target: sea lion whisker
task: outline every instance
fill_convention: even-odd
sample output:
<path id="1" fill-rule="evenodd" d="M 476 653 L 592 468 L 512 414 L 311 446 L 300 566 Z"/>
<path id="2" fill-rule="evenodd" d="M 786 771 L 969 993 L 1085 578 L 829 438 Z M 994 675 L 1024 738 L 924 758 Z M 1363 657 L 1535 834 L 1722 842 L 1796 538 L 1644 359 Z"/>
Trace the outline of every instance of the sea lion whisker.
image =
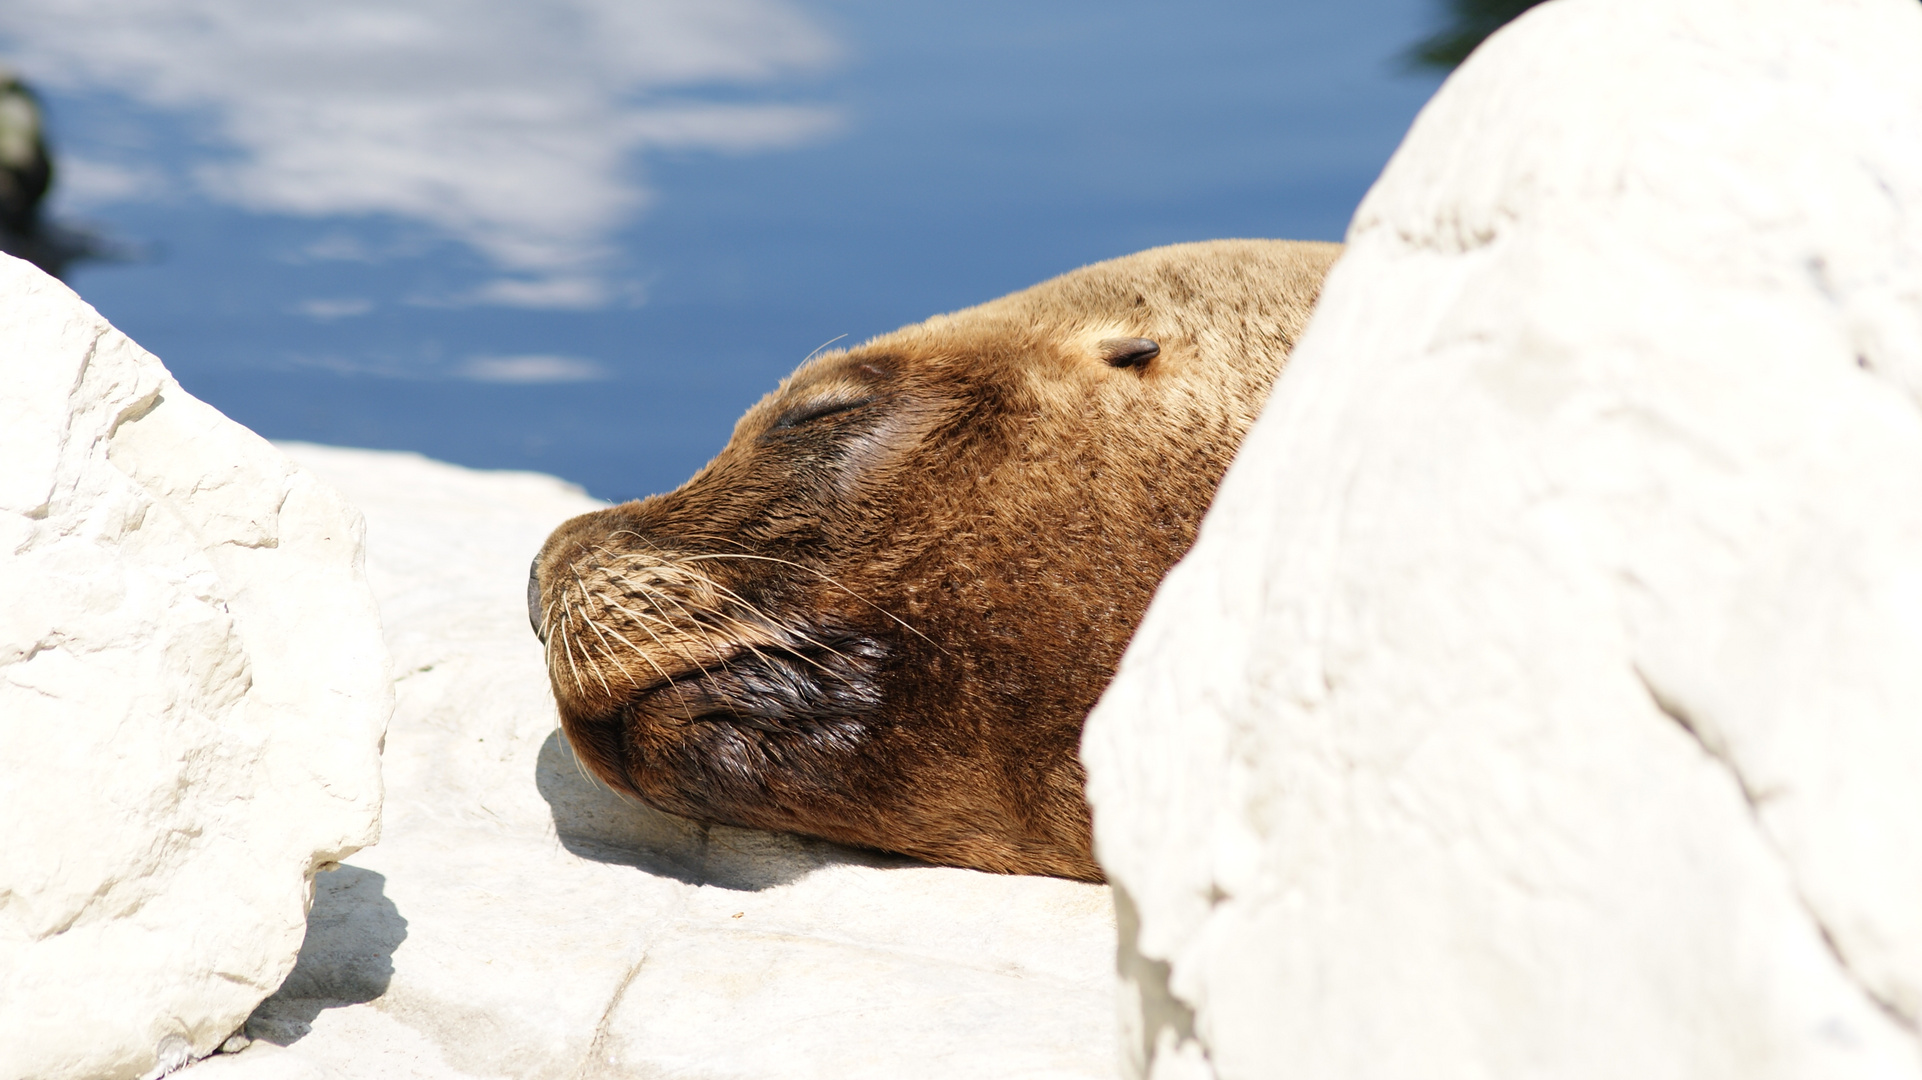
<path id="1" fill-rule="evenodd" d="M 708 633 L 715 629 L 706 625 L 696 612 L 704 612 L 733 625 L 735 633 L 730 640 L 751 652 L 764 663 L 772 663 L 756 646 L 752 639 L 755 634 L 765 631 L 770 625 L 780 629 L 786 629 L 757 611 L 765 621 L 759 626 L 736 617 L 711 604 L 688 598 L 697 608 L 692 610 L 678 598 L 664 591 L 650 588 L 643 583 L 636 583 L 647 593 L 657 594 L 675 606 L 686 617 L 688 624 Z M 718 587 L 714 582 L 702 580 L 711 587 Z M 675 626 L 671 621 L 662 619 L 668 626 Z"/>
<path id="2" fill-rule="evenodd" d="M 760 620 L 758 625 L 730 613 L 715 604 L 692 597 L 680 598 L 645 582 L 623 579 L 624 583 L 640 591 L 651 600 L 657 596 L 673 604 L 690 624 L 705 630 L 710 629 L 699 616 L 703 613 L 732 624 L 737 633 L 754 634 L 771 628 L 800 638 L 825 649 L 794 628 L 773 618 L 757 606 L 698 571 L 685 571 L 697 583 L 732 598 Z M 671 627 L 677 625 L 662 617 L 662 622 Z M 695 609 L 688 608 L 687 603 L 695 604 Z"/>
<path id="3" fill-rule="evenodd" d="M 594 544 L 592 550 L 602 555 L 607 559 L 614 562 L 632 562 L 641 561 L 649 557 L 649 553 L 615 551 L 604 544 Z"/>
<path id="4" fill-rule="evenodd" d="M 565 603 L 564 589 L 558 591 L 562 594 L 547 604 L 543 611 L 543 629 L 547 635 L 542 641 L 544 653 L 544 662 L 552 671 L 555 649 L 563 643 L 564 633 L 554 632 L 563 628 L 569 613 Z M 559 618 L 554 617 L 556 608 L 560 610 Z"/>
<path id="5" fill-rule="evenodd" d="M 566 600 L 564 588 L 558 591 L 557 602 L 560 608 L 560 617 L 555 623 L 555 629 L 551 639 L 554 644 L 550 644 L 550 649 L 555 648 L 557 643 L 562 658 L 566 658 L 566 645 L 567 623 L 570 617 L 570 610 Z"/>
<path id="6" fill-rule="evenodd" d="M 761 621 L 764 627 L 773 627 L 786 630 L 791 629 L 771 616 L 761 608 L 699 569 L 677 563 L 661 565 L 655 567 L 681 577 L 689 583 L 732 599 L 749 613 Z M 747 625 L 711 603 L 688 596 L 687 601 L 698 604 L 703 611 Z M 640 586 L 657 592 L 671 602 L 692 620 L 696 616 L 687 609 L 680 599 L 647 583 L 635 582 Z"/>
<path id="7" fill-rule="evenodd" d="M 579 679 L 579 667 L 584 666 L 593 677 L 599 682 L 611 697 L 612 690 L 588 648 L 588 643 L 579 635 L 577 624 L 567 651 L 572 666 L 579 659 L 575 671 L 579 692 L 585 694 L 584 680 Z M 573 620 L 584 626 L 590 622 L 584 611 L 574 611 Z"/>
<path id="8" fill-rule="evenodd" d="M 702 575 L 703 580 L 716 592 L 720 592 L 745 607 L 760 619 L 767 621 L 767 625 L 772 626 L 800 639 L 803 644 L 809 644 L 809 646 L 814 646 L 819 650 L 827 651 L 843 659 L 849 663 L 853 663 L 849 657 L 826 642 L 820 642 L 808 634 L 798 626 L 787 623 L 769 615 L 751 603 L 742 596 L 733 590 L 722 584 L 708 575 Z M 911 632 L 920 638 L 922 638 L 937 650 L 944 651 L 944 653 L 949 650 L 944 650 L 930 638 L 918 630 L 896 619 L 881 607 L 870 601 L 864 600 L 846 588 L 842 588 L 842 592 L 847 592 L 851 596 L 855 596 L 855 600 L 860 600 L 881 613 L 889 617 Z M 717 615 L 722 612 L 718 609 L 713 609 Z M 752 555 L 738 555 L 738 557 L 752 557 Z M 832 582 L 832 578 L 828 578 L 831 584 L 838 584 L 838 582 Z M 775 559 L 775 561 L 782 561 L 783 564 L 786 559 Z M 727 555 L 721 555 L 721 557 L 727 557 Z M 805 570 L 805 567 L 800 568 Z M 722 616 L 727 618 L 727 615 Z"/>
<path id="9" fill-rule="evenodd" d="M 651 606 L 656 607 L 656 620 L 673 629 L 675 625 L 658 612 L 658 602 L 650 592 L 658 592 L 658 590 L 643 591 L 641 595 Z M 696 722 L 691 703 L 685 696 L 679 696 L 683 717 L 690 725 Z M 693 665 L 701 674 L 703 680 L 711 679 L 711 674 L 703 664 L 693 656 L 683 655 L 683 658 Z M 678 652 L 664 642 L 644 624 L 639 624 L 641 629 L 645 632 L 665 649 Z M 733 705 L 729 703 L 729 711 L 734 712 Z M 673 686 L 673 681 L 670 677 L 668 685 Z"/>
<path id="10" fill-rule="evenodd" d="M 770 662 L 765 654 L 761 653 L 752 641 L 744 638 L 735 638 L 734 642 L 744 648 L 751 652 L 764 662 Z M 609 603 L 613 608 L 638 619 L 643 617 L 638 613 L 634 612 L 622 605 Z M 718 661 L 724 669 L 728 662 L 726 656 L 720 656 Z M 750 625 L 739 620 L 731 620 L 736 622 L 742 627 L 748 629 L 754 629 Z M 657 617 L 654 621 L 660 622 L 671 627 L 674 625 Z M 654 636 L 652 631 L 648 631 L 644 625 L 642 629 L 650 634 L 650 636 Z M 683 657 L 692 663 L 694 662 L 691 657 Z M 662 643 L 664 648 L 669 647 Z"/>
<path id="11" fill-rule="evenodd" d="M 634 646 L 634 642 L 628 642 L 627 638 L 621 638 L 622 642 L 627 642 L 627 647 L 635 653 L 650 663 L 663 680 L 667 680 L 667 686 L 675 686 L 675 676 L 671 675 L 667 675 L 667 671 L 663 671 L 660 664 L 655 662 L 650 655 L 636 646 Z M 579 571 L 574 571 L 569 566 L 569 571 L 575 580 L 575 584 L 579 584 L 580 588 L 580 597 L 584 602 L 590 598 L 585 580 L 580 580 L 580 575 Z M 683 652 L 680 658 L 691 663 L 702 673 L 702 678 L 708 678 L 712 675 L 702 663 L 703 662 Z M 659 637 L 653 630 L 648 630 L 648 626 L 644 625 L 639 625 L 653 641 L 664 650 L 671 651 L 676 651 Z M 694 723 L 694 708 L 684 697 L 680 702 L 680 709 L 682 709 L 682 714 L 690 724 Z M 600 627 L 590 619 L 585 618 L 590 628 L 594 628 L 594 632 L 600 632 Z M 602 601 L 602 607 L 606 608 L 609 603 L 604 595 L 597 599 Z M 734 714 L 734 706 L 731 702 L 727 710 Z M 628 673 L 628 678 L 632 679 L 632 673 Z M 609 694 L 613 694 L 613 690 L 609 690 Z M 624 606 L 620 608 L 627 611 Z M 622 671 L 627 671 L 624 666 Z M 736 713 L 737 718 L 741 713 Z M 612 646 L 606 646 L 611 650 Z"/>
<path id="12" fill-rule="evenodd" d="M 633 674 L 613 651 L 612 645 L 606 637 L 611 633 L 616 638 L 622 640 L 635 654 L 647 659 L 642 653 L 616 631 L 611 629 L 604 631 L 594 619 L 588 617 L 584 619 L 586 624 L 601 640 L 605 655 L 626 676 L 630 683 L 636 682 Z M 613 691 L 608 687 L 610 695 Z"/>
<path id="13" fill-rule="evenodd" d="M 710 674 L 706 669 L 695 657 L 678 649 L 664 641 L 643 623 L 638 623 L 640 629 L 651 638 L 664 650 L 672 653 L 702 672 L 704 678 Z M 673 677 L 669 675 L 637 646 L 616 631 L 611 630 L 626 645 L 651 663 L 666 681 L 673 682 Z M 609 603 L 608 606 L 638 620 L 642 618 L 641 614 L 616 603 Z M 665 622 L 657 618 L 653 621 Z"/>
<path id="14" fill-rule="evenodd" d="M 590 648 L 584 648 L 581 659 L 587 667 L 589 672 L 602 686 L 604 691 L 610 698 L 614 696 L 614 691 L 605 676 L 601 662 Z"/>
<path id="15" fill-rule="evenodd" d="M 764 625 L 789 634 L 807 644 L 853 663 L 850 659 L 830 646 L 817 640 L 795 627 L 776 619 L 732 590 L 698 571 L 692 571 L 709 587 L 734 600 L 763 621 Z M 740 623 L 741 621 L 711 605 L 705 605 L 707 610 L 718 616 Z"/>
<path id="16" fill-rule="evenodd" d="M 699 628 L 705 632 L 707 628 L 674 596 L 645 582 L 623 579 L 622 583 L 637 591 L 650 605 L 656 607 L 655 620 L 670 629 L 682 629 L 674 621 L 658 611 L 659 600 L 665 600 L 679 609 L 686 618 L 689 625 Z"/>
<path id="17" fill-rule="evenodd" d="M 607 678 L 600 668 L 600 664 L 586 648 L 586 642 L 582 642 L 580 650 L 580 661 L 586 664 L 609 698 L 613 698 L 613 686 L 607 685 Z M 585 607 L 588 600 L 588 586 L 576 571 L 571 571 L 576 584 L 580 585 L 580 623 L 600 635 L 600 628 L 594 625 L 594 619 Z M 601 640 L 605 647 L 605 637 Z M 579 638 L 579 634 L 575 634 L 575 638 Z"/>
<path id="18" fill-rule="evenodd" d="M 748 651 L 765 665 L 772 666 L 775 662 L 754 643 L 753 636 L 771 627 L 840 658 L 852 666 L 855 662 L 832 647 L 816 640 L 794 628 L 770 618 L 767 614 L 699 571 L 689 571 L 695 580 L 732 597 L 764 621 L 758 626 L 731 614 L 714 605 L 688 598 L 698 610 L 692 610 L 678 598 L 645 582 L 619 577 L 615 581 L 639 592 L 651 602 L 657 597 L 671 603 L 686 617 L 688 625 L 708 630 L 696 612 L 704 612 L 731 624 L 735 631 L 732 642 Z M 658 614 L 650 618 L 602 596 L 601 603 L 635 619 L 646 633 L 665 649 L 675 651 L 644 625 L 644 621 L 654 621 L 670 629 L 684 629 Z M 804 653 L 795 652 L 795 657 L 850 687 L 857 685 L 845 672 L 839 671 Z M 708 675 L 706 669 L 691 657 L 681 654 L 683 658 L 702 670 L 704 676 Z M 723 656 L 719 662 L 724 668 L 728 662 Z"/>
<path id="19" fill-rule="evenodd" d="M 560 636 L 562 640 L 562 655 L 567 661 L 574 678 L 578 693 L 585 695 L 585 686 L 574 659 L 573 648 L 569 642 L 568 625 L 566 617 L 567 613 L 564 605 L 563 612 L 563 621 L 559 624 Z"/>
<path id="20" fill-rule="evenodd" d="M 838 650 L 807 635 L 789 625 L 772 621 L 760 626 L 749 623 L 712 606 L 704 606 L 704 610 L 749 632 L 771 628 L 841 659 L 851 667 L 855 666 L 855 661 Z M 825 675 L 833 677 L 850 688 L 859 685 L 846 672 L 838 671 L 803 652 L 788 647 L 787 652 L 796 659 L 815 667 Z M 768 665 L 775 663 L 745 635 L 733 640 Z"/>
<path id="21" fill-rule="evenodd" d="M 610 540 L 623 536 L 631 538 L 655 555 L 671 555 L 674 549 L 663 547 L 647 536 L 630 529 L 618 529 L 607 533 L 606 538 Z M 614 552 L 603 544 L 595 544 L 597 549 L 619 559 L 638 560 L 646 557 L 645 553 L 633 552 Z M 677 537 L 677 539 L 704 539 L 733 544 L 738 547 L 746 546 L 728 538 L 704 535 L 690 534 L 685 537 Z"/>
<path id="22" fill-rule="evenodd" d="M 792 567 L 814 575 L 876 611 L 944 653 L 946 649 L 925 634 L 891 612 L 851 589 L 830 575 L 811 567 L 793 561 L 770 556 L 734 553 L 710 553 L 681 557 L 678 561 L 685 562 L 704 561 L 712 559 L 734 559 L 764 561 Z"/>
<path id="23" fill-rule="evenodd" d="M 679 651 L 665 642 L 642 622 L 637 622 L 638 627 L 664 649 L 676 653 L 700 671 L 703 679 L 711 679 L 712 673 L 695 657 Z M 691 723 L 695 722 L 691 705 L 683 696 L 681 700 L 684 718 Z M 630 615 L 638 615 L 623 605 L 615 604 L 603 598 L 603 603 L 622 611 Z M 676 685 L 675 679 L 663 671 L 661 673 L 669 687 Z M 731 702 L 727 702 L 728 711 L 739 719 L 740 715 Z M 672 623 L 657 616 L 655 620 L 672 627 Z M 642 652 L 632 642 L 628 642 L 630 648 L 634 649 L 638 653 Z M 725 657 L 721 665 L 725 668 Z M 661 670 L 656 663 L 656 671 Z"/>
<path id="24" fill-rule="evenodd" d="M 600 661 L 594 654 L 583 638 L 582 660 L 609 696 L 613 698 L 614 692 L 607 680 Z M 589 629 L 599 635 L 599 631 L 591 617 L 583 612 L 581 622 Z"/>
<path id="25" fill-rule="evenodd" d="M 734 538 L 714 534 L 686 533 L 676 535 L 676 540 L 706 540 L 729 544 L 738 548 L 746 548 L 747 544 Z M 617 529 L 606 534 L 609 539 L 621 536 L 626 536 L 634 538 L 653 550 L 658 551 L 672 550 L 662 548 L 651 539 L 631 529 Z"/>
<path id="26" fill-rule="evenodd" d="M 691 636 L 685 628 L 655 612 L 637 611 L 612 598 L 604 597 L 600 600 L 606 609 L 620 612 L 636 620 L 651 623 L 659 626 L 671 633 L 680 633 L 686 636 Z M 660 643 L 664 649 L 672 649 L 664 641 Z M 706 630 L 700 626 L 695 629 Z"/>
<path id="27" fill-rule="evenodd" d="M 620 599 L 629 598 L 652 591 L 659 592 L 659 588 L 643 580 L 614 571 L 610 571 L 603 567 L 604 587 L 594 598 L 604 606 L 614 606 Z M 645 613 L 647 617 L 670 627 L 676 625 L 667 616 L 658 612 Z"/>
<path id="28" fill-rule="evenodd" d="M 841 655 L 830 647 L 816 643 L 788 627 L 771 621 L 759 626 L 736 617 L 711 604 L 698 604 L 699 610 L 732 624 L 737 630 L 732 642 L 747 650 L 765 665 L 771 666 L 775 663 L 752 640 L 753 634 L 766 630 L 769 626 L 805 640 L 827 651 Z M 812 657 L 796 652 L 795 657 L 820 669 L 824 674 L 835 677 L 846 685 L 853 686 L 854 682 L 844 673 L 836 671 Z M 700 628 L 704 631 L 711 629 L 703 624 L 695 612 L 670 595 L 660 594 L 671 602 L 687 616 L 689 624 Z M 638 614 L 622 606 L 615 605 L 619 610 L 638 618 Z M 656 616 L 656 620 L 671 628 L 676 626 L 670 621 Z M 720 661 L 725 668 L 728 661 L 724 656 Z M 631 583 L 644 588 L 640 583 Z"/>
<path id="29" fill-rule="evenodd" d="M 805 364 L 812 360 L 824 350 L 835 343 L 848 337 L 848 333 L 843 333 L 832 338 L 813 349 L 800 363 Z"/>

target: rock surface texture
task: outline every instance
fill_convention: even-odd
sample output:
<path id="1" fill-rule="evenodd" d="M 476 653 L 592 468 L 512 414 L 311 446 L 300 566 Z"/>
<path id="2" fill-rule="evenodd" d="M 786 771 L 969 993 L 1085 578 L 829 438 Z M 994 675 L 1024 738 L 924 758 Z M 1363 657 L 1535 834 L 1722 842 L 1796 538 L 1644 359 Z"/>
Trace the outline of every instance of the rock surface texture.
<path id="1" fill-rule="evenodd" d="M 1922 7 L 1911 0 L 1554 0 L 1490 39 L 1428 106 L 1359 212 L 1309 330 L 1221 490 L 1196 547 L 1165 583 L 1085 736 L 1099 847 L 1122 913 L 1125 1048 L 1137 1077 L 1917 1077 L 1922 989 L 1922 136 Z"/>
<path id="2" fill-rule="evenodd" d="M 1106 887 L 932 867 L 785 836 L 700 826 L 623 803 L 583 775 L 560 736 L 538 644 L 527 623 L 523 590 L 530 558 L 557 523 L 601 505 L 549 476 L 476 472 L 405 455 L 290 445 L 287 452 L 348 495 L 368 515 L 368 564 L 397 668 L 397 704 L 386 747 L 387 804 L 382 843 L 323 876 L 299 967 L 249 1023 L 252 1046 L 193 1066 L 192 1080 L 416 1078 L 857 1078 L 1106 1077 L 1114 1075 L 1113 915 Z"/>
<path id="3" fill-rule="evenodd" d="M 294 967 L 315 872 L 376 839 L 381 799 L 379 745 L 393 700 L 378 615 L 362 569 L 360 515 L 268 443 L 182 391 L 162 366 L 50 276 L 0 255 L 0 823 L 0 1078 L 130 1078 L 177 1067 L 220 1046 Z"/>

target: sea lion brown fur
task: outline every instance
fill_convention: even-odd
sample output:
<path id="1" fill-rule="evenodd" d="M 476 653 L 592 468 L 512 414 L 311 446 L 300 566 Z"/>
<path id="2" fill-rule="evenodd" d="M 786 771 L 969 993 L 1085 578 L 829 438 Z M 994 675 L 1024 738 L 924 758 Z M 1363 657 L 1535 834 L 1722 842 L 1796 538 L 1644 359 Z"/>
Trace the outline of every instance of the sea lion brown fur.
<path id="1" fill-rule="evenodd" d="M 1218 483 L 1306 320 L 1338 245 L 1281 241 L 1223 241 L 1166 247 L 1088 267 L 1021 292 L 810 359 L 740 420 L 727 447 L 678 490 L 578 517 L 557 528 L 535 561 L 529 587 L 530 617 L 543 640 L 562 727 L 580 759 L 600 780 L 657 808 L 698 820 L 797 832 L 961 866 L 1097 880 L 1078 746 L 1083 720 L 1105 686 L 1163 574 L 1187 551 Z"/>

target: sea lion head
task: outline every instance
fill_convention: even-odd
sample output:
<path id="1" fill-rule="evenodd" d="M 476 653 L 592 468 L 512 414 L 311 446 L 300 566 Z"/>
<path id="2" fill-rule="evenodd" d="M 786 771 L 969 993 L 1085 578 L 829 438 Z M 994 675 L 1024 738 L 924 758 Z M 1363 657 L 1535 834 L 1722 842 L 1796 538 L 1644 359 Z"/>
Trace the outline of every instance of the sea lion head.
<path id="1" fill-rule="evenodd" d="M 1104 687 L 1160 579 L 1189 546 L 1214 490 L 1307 317 L 1336 245 L 1224 240 L 1163 248 L 1083 269 L 1016 294 L 810 359 L 745 414 L 723 451 L 678 490 L 574 518 L 555 531 L 536 558 L 529 584 L 529 616 L 542 640 L 563 729 L 581 761 L 607 784 L 662 810 L 706 821 L 798 832 L 980 869 L 1097 879 L 1077 748 L 1082 722 Z"/>

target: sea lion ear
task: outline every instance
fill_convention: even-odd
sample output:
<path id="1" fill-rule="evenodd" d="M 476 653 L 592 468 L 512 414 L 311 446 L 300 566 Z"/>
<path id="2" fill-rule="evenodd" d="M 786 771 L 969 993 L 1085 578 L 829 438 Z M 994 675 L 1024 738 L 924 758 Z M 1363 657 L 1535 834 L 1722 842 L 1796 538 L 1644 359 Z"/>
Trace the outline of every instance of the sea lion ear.
<path id="1" fill-rule="evenodd" d="M 1160 353 L 1160 345 L 1152 339 L 1138 338 L 1110 338 L 1097 342 L 1097 351 L 1102 360 L 1113 367 L 1122 368 L 1143 368 Z"/>

